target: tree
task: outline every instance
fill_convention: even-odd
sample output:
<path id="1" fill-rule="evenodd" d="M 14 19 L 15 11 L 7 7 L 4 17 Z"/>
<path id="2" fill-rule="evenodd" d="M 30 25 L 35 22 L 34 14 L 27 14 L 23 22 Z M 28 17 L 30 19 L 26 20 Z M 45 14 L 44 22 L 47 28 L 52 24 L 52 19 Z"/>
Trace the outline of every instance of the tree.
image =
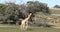
<path id="1" fill-rule="evenodd" d="M 10 3 L 7 2 L 6 4 L 0 4 L 0 9 L 1 7 L 0 11 L 0 15 L 1 13 L 3 17 L 2 16 L 3 21 L 8 20 L 8 19 L 11 20 L 16 21 L 18 18 L 19 13 L 18 12 L 19 5 L 15 4 L 16 3 L 12 3 L 8 2 Z"/>
<path id="2" fill-rule="evenodd" d="M 49 9 L 49 8 L 46 3 L 42 3 L 37 1 L 28 1 L 27 3 L 26 10 L 27 8 L 27 13 L 32 13 L 33 14 L 31 18 L 31 20 L 33 16 L 34 18 L 34 14 L 37 12 L 43 12 L 45 14 L 50 14 Z"/>
<path id="3" fill-rule="evenodd" d="M 32 18 L 33 17 L 36 15 L 33 15 L 37 12 L 43 12 L 45 14 L 49 14 L 49 7 L 48 9 L 47 4 L 36 1 L 35 2 L 33 1 L 28 1 L 26 5 L 22 4 L 20 6 L 20 16 L 19 14 L 20 17 L 19 18 L 25 19 L 26 18 L 28 14 L 32 13 L 32 15 L 31 19 L 30 17 L 30 21 L 32 21 Z"/>
<path id="4" fill-rule="evenodd" d="M 55 5 L 54 8 L 60 8 L 60 6 L 59 5 Z"/>
<path id="5" fill-rule="evenodd" d="M 37 12 L 43 12 L 45 15 L 45 13 L 48 14 L 49 12 L 49 7 L 48 9 L 47 4 L 36 1 L 29 1 L 25 4 L 23 4 L 19 5 L 14 3 L 10 3 L 9 1 L 9 3 L 7 2 L 4 4 L 0 4 L 0 15 L 3 16 L 2 19 L 7 20 L 13 20 L 15 22 L 19 20 L 17 19 L 25 19 L 26 18 L 28 14 L 32 13 L 32 16 L 30 20 L 32 21 L 32 17 L 36 16 L 34 14 Z"/>
<path id="6" fill-rule="evenodd" d="M 4 23 L 7 18 L 5 15 L 5 10 L 7 6 L 4 4 L 0 4 L 0 17 L 1 15 L 0 20 L 3 20 Z"/>
<path id="7" fill-rule="evenodd" d="M 38 2 L 39 1 L 32 2 L 34 1 L 28 1 L 27 4 L 27 9 L 28 13 L 33 13 L 40 12 L 40 11 L 44 13 L 49 13 L 49 10 L 48 12 L 49 8 L 48 9 L 47 4 Z"/>
<path id="8" fill-rule="evenodd" d="M 10 20 L 13 20 L 13 22 L 17 23 L 17 21 L 19 17 L 18 17 L 20 12 L 18 10 L 20 6 L 14 3 L 6 3 L 7 5 L 6 12 L 8 16 L 9 21 Z"/>

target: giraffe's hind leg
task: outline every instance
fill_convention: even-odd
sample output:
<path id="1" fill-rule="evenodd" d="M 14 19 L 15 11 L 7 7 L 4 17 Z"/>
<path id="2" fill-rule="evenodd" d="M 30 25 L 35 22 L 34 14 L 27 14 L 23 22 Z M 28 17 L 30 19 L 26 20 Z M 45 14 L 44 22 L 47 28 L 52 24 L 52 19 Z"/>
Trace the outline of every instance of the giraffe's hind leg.
<path id="1" fill-rule="evenodd" d="M 28 27 L 28 22 L 26 22 L 25 27 L 26 31 Z"/>

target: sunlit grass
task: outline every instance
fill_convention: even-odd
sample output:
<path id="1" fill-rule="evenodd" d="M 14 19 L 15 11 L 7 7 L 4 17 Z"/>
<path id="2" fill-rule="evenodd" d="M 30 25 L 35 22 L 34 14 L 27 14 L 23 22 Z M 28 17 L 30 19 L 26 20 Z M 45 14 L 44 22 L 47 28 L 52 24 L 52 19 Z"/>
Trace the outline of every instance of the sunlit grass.
<path id="1" fill-rule="evenodd" d="M 27 31 L 26 29 L 26 32 L 60 32 L 60 29 L 51 28 L 45 27 L 29 27 Z M 21 32 L 20 26 L 16 26 L 18 27 L 0 27 L 0 32 Z"/>

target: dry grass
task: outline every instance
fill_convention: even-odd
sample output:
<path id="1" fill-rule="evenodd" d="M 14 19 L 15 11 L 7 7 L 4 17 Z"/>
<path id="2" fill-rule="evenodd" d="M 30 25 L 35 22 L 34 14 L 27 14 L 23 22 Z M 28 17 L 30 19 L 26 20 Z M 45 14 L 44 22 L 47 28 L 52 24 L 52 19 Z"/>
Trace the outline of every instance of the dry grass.
<path id="1" fill-rule="evenodd" d="M 60 9 L 60 8 L 50 8 L 50 10 L 59 11 Z"/>

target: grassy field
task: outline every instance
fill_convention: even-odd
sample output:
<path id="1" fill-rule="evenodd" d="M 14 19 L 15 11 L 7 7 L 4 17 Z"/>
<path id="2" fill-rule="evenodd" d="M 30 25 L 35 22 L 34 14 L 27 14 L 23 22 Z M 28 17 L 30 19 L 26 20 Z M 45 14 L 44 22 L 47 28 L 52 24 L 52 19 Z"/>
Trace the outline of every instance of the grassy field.
<path id="1" fill-rule="evenodd" d="M 50 8 L 51 15 L 52 14 L 60 14 L 60 8 Z"/>
<path id="2" fill-rule="evenodd" d="M 60 32 L 60 29 L 51 28 L 45 27 L 31 27 L 25 32 Z M 14 27 L 0 27 L 0 32 L 21 32 L 21 30 L 19 26 L 17 27 L 18 26 Z"/>

